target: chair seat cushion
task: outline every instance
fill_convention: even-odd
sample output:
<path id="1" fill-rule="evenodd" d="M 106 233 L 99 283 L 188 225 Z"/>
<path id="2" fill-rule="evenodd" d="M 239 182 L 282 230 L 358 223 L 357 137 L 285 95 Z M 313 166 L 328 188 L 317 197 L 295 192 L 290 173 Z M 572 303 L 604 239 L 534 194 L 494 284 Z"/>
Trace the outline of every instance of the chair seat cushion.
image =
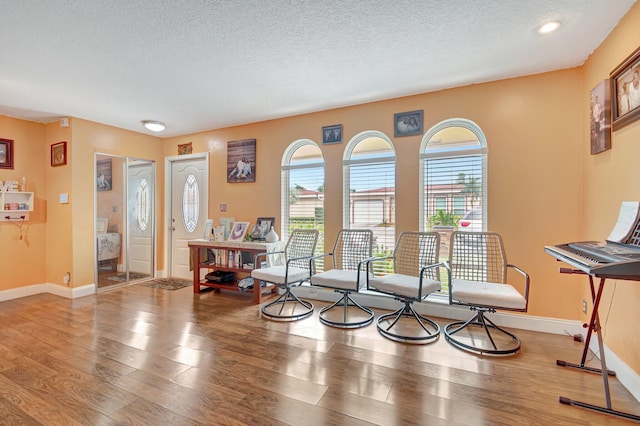
<path id="1" fill-rule="evenodd" d="M 286 284 L 285 281 L 286 266 L 275 266 L 271 267 L 255 269 L 250 273 L 252 278 L 275 284 Z M 309 278 L 310 273 L 308 269 L 305 269 L 293 267 L 289 267 L 287 279 L 288 283 L 297 283 Z"/>
<path id="2" fill-rule="evenodd" d="M 453 279 L 452 284 L 451 293 L 454 300 L 476 305 L 485 306 L 499 307 L 524 310 L 526 307 L 526 299 L 512 286 L 508 284 L 495 283 L 471 281 L 458 279 Z"/>
<path id="3" fill-rule="evenodd" d="M 332 269 L 312 276 L 310 280 L 311 284 L 313 285 L 338 289 L 358 291 L 366 282 L 366 276 L 364 272 L 360 272 L 360 281 L 359 285 L 356 284 L 357 278 L 357 271 L 349 270 L 344 270 Z"/>
<path id="4" fill-rule="evenodd" d="M 375 289 L 396 295 L 411 298 L 419 298 L 419 293 L 420 281 L 419 277 L 401 274 L 389 274 L 389 275 L 374 277 L 369 280 L 369 287 Z M 422 284 L 422 298 L 424 298 L 429 294 L 439 290 L 441 286 L 440 282 L 435 280 L 424 278 Z"/>

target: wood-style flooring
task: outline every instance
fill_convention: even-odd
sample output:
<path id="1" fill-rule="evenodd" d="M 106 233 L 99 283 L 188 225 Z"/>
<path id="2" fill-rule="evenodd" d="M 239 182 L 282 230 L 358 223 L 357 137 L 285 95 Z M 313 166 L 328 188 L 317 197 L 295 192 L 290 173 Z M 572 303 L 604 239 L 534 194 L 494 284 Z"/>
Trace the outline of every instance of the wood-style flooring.
<path id="1" fill-rule="evenodd" d="M 358 330 L 337 330 L 320 324 L 316 313 L 324 303 L 315 301 L 316 315 L 294 323 L 271 322 L 259 317 L 259 307 L 251 303 L 251 295 L 207 292 L 195 295 L 189 287 L 174 292 L 135 285 L 72 300 L 47 294 L 0 302 L 0 425 L 285 425 L 569 425 L 636 424 L 621 419 L 560 404 L 558 395 L 601 405 L 605 404 L 601 376 L 555 366 L 557 358 L 579 363 L 582 347 L 570 337 L 517 330 L 524 347 L 518 355 L 504 358 L 475 356 L 451 347 L 443 337 L 430 345 L 414 346 L 390 341 L 379 335 L 374 324 Z M 640 405 L 614 377 L 611 384 L 614 409 L 640 414 Z"/>

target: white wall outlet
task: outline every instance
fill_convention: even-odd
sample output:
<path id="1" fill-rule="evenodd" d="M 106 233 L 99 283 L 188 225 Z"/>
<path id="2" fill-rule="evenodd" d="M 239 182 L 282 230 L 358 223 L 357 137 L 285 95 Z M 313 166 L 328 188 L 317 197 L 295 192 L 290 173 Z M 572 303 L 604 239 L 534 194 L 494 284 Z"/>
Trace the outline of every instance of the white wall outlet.
<path id="1" fill-rule="evenodd" d="M 70 274 L 68 271 L 63 278 L 63 281 L 65 285 L 69 285 L 70 281 Z"/>
<path id="2" fill-rule="evenodd" d="M 586 314 L 588 309 L 588 305 L 586 300 L 583 299 L 582 304 L 582 310 L 584 314 Z"/>
<path id="3" fill-rule="evenodd" d="M 225 203 L 220 203 L 220 211 L 222 212 L 226 212 L 227 210 L 227 204 Z"/>

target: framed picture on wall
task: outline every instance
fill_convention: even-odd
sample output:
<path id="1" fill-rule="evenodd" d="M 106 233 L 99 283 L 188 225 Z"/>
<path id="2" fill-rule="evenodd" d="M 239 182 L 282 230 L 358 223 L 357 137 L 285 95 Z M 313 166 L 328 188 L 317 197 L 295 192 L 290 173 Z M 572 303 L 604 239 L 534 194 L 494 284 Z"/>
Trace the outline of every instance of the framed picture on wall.
<path id="1" fill-rule="evenodd" d="M 51 156 L 50 163 L 52 167 L 61 166 L 67 164 L 67 141 L 56 143 L 51 145 Z"/>
<path id="2" fill-rule="evenodd" d="M 610 86 L 607 78 L 599 83 L 596 87 L 592 89 L 590 96 L 590 144 L 591 154 L 594 155 L 605 151 L 611 149 L 611 133 Z"/>
<path id="3" fill-rule="evenodd" d="M 412 111 L 394 114 L 394 137 L 400 137 L 417 135 L 421 135 L 423 131 L 423 110 L 415 110 L 417 111 Z"/>
<path id="4" fill-rule="evenodd" d="M 640 48 L 638 48 L 610 73 L 610 84 L 612 97 L 611 102 L 612 127 L 614 131 L 634 122 L 640 118 Z"/>
<path id="5" fill-rule="evenodd" d="M 246 139 L 248 140 L 229 141 L 227 144 L 227 183 L 255 182 L 256 170 L 256 139 Z"/>
<path id="6" fill-rule="evenodd" d="M 13 140 L 5 139 L 0 139 L 0 168 L 9 169 L 13 169 Z"/>
<path id="7" fill-rule="evenodd" d="M 330 126 L 326 126 L 322 127 L 322 138 L 323 144 L 327 144 L 342 143 L 342 125 L 332 125 Z"/>
<path id="8" fill-rule="evenodd" d="M 110 159 L 97 160 L 96 165 L 96 185 L 97 191 L 108 191 L 112 189 L 112 159 L 108 158 Z"/>

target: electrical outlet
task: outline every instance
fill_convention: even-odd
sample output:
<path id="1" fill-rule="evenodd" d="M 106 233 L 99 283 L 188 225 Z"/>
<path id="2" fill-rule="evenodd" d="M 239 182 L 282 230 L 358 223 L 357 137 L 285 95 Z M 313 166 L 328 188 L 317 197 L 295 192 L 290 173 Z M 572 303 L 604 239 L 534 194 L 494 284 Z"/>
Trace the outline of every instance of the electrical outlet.
<path id="1" fill-rule="evenodd" d="M 587 301 L 583 299 L 582 304 L 582 309 L 583 313 L 587 313 L 588 306 Z"/>
<path id="2" fill-rule="evenodd" d="M 63 281 L 65 285 L 69 285 L 70 281 L 70 274 L 68 271 L 63 278 Z"/>
<path id="3" fill-rule="evenodd" d="M 226 212 L 227 210 L 227 204 L 225 203 L 221 203 L 220 206 L 220 211 L 222 212 Z"/>

